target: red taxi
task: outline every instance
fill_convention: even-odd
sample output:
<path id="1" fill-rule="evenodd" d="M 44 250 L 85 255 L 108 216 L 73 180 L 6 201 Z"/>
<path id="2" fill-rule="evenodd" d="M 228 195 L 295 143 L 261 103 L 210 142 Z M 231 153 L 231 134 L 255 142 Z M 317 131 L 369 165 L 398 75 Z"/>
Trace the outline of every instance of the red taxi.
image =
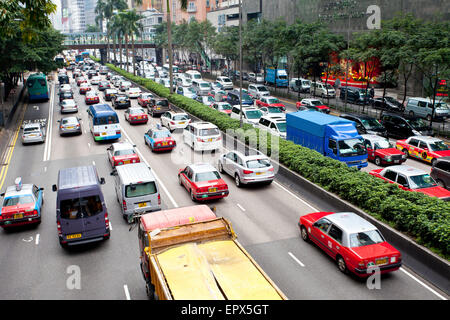
<path id="1" fill-rule="evenodd" d="M 439 198 L 445 201 L 450 201 L 450 191 L 444 188 L 439 186 L 429 174 L 422 170 L 405 165 L 396 165 L 381 169 L 376 169 L 369 172 L 373 176 L 380 178 L 390 183 L 395 183 L 402 189 L 408 191 L 419 192 L 430 196 Z"/>
<path id="2" fill-rule="evenodd" d="M 365 134 L 361 135 L 364 140 L 364 146 L 366 147 L 368 154 L 368 160 L 374 162 L 378 166 L 385 165 L 400 164 L 404 163 L 407 159 L 407 155 L 401 151 L 397 150 L 394 146 L 388 139 L 378 135 Z"/>
<path id="3" fill-rule="evenodd" d="M 148 116 L 144 109 L 140 107 L 131 107 L 126 110 L 124 114 L 126 120 L 131 124 L 141 123 L 145 123 L 145 125 L 148 121 Z"/>
<path id="4" fill-rule="evenodd" d="M 82 83 L 80 86 L 79 93 L 82 94 L 86 94 L 86 92 L 91 91 L 92 88 L 91 88 L 89 84 L 85 83 Z"/>
<path id="5" fill-rule="evenodd" d="M 387 242 L 377 228 L 366 220 L 351 212 L 343 212 L 339 213 L 327 212 L 317 212 L 301 216 L 298 223 L 303 241 L 312 241 L 335 260 L 340 271 L 344 273 L 351 272 L 360 277 L 368 277 L 375 271 L 381 274 L 398 270 L 401 266 L 402 260 L 400 252 Z"/>
<path id="6" fill-rule="evenodd" d="M 146 107 L 147 105 L 153 97 L 153 94 L 149 93 L 144 93 L 140 94 L 137 100 L 139 105 L 143 107 Z"/>
<path id="7" fill-rule="evenodd" d="M 85 77 L 81 76 L 76 78 L 76 82 L 78 87 L 83 83 L 87 83 L 87 79 Z"/>
<path id="8" fill-rule="evenodd" d="M 330 113 L 330 108 L 323 103 L 320 99 L 304 99 L 301 101 L 296 103 L 296 106 L 297 110 L 308 108 L 308 109 L 328 114 Z"/>
<path id="9" fill-rule="evenodd" d="M 139 163 L 140 159 L 135 149 L 134 150 L 135 145 L 133 145 L 127 142 L 120 142 L 116 143 L 113 143 L 107 150 L 108 159 L 114 169 L 116 166 L 126 164 L 135 163 Z"/>
<path id="10" fill-rule="evenodd" d="M 95 104 L 99 103 L 99 97 L 97 93 L 94 91 L 90 91 L 90 90 L 86 92 L 85 99 L 85 103 L 88 105 Z M 81 91 L 81 86 L 80 89 Z"/>
<path id="11" fill-rule="evenodd" d="M 271 96 L 261 96 L 260 98 L 256 100 L 256 106 L 259 107 L 277 107 L 285 111 L 286 109 L 285 105 L 283 103 L 282 104 L 278 98 Z"/>
<path id="12" fill-rule="evenodd" d="M 192 200 L 195 201 L 200 201 L 224 198 L 224 197 L 228 196 L 229 192 L 228 186 L 224 180 L 221 177 L 218 171 L 212 165 L 205 163 L 199 163 L 190 165 L 183 169 L 179 170 L 178 177 L 180 185 L 184 186 L 189 193 Z"/>
<path id="13" fill-rule="evenodd" d="M 403 140 L 397 140 L 396 145 L 397 149 L 403 151 L 407 155 L 421 160 L 429 163 L 433 164 L 437 158 L 446 156 L 450 156 L 450 150 L 449 146 L 439 139 L 434 137 L 428 136 L 412 136 L 407 139 Z"/>

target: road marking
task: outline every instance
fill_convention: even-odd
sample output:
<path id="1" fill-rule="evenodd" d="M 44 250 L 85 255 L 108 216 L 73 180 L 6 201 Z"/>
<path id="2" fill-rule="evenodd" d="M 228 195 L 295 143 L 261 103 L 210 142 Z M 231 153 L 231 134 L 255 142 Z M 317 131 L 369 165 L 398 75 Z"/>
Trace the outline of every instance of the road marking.
<path id="1" fill-rule="evenodd" d="M 131 300 L 128 288 L 128 287 L 125 283 L 124 288 L 124 289 L 126 297 L 127 300 Z"/>
<path id="2" fill-rule="evenodd" d="M 399 270 L 400 270 L 417 282 L 434 294 L 440 298 L 442 300 L 448 300 L 443 296 L 441 295 L 424 283 L 408 272 L 403 268 L 401 266 Z"/>
<path id="3" fill-rule="evenodd" d="M 55 84 L 53 83 L 50 92 L 51 90 L 50 97 L 50 102 L 49 115 L 47 125 L 47 131 L 46 135 L 44 152 L 43 161 L 47 161 L 50 159 L 51 145 L 51 138 L 53 119 L 54 98 L 54 88 Z"/>
<path id="4" fill-rule="evenodd" d="M 92 161 L 92 163 L 95 167 L 96 164 L 95 161 Z"/>
<path id="5" fill-rule="evenodd" d="M 112 225 L 110 220 L 109 223 L 109 228 L 111 232 L 113 230 Z"/>
<path id="6" fill-rule="evenodd" d="M 91 144 L 89 143 L 88 142 L 88 147 L 91 148 Z"/>
<path id="7" fill-rule="evenodd" d="M 28 105 L 25 106 L 22 116 L 22 119 L 20 120 L 14 136 L 12 138 L 12 143 L 8 152 L 5 159 L 6 166 L 3 166 L 2 170 L 0 174 L 1 179 L 0 186 L 0 191 L 2 188 L 9 168 L 9 164 L 11 160 L 16 143 L 18 138 L 22 123 L 24 115 Z"/>
<path id="8" fill-rule="evenodd" d="M 36 235 L 35 244 L 38 245 L 39 244 L 40 234 L 38 234 Z"/>
<path id="9" fill-rule="evenodd" d="M 47 167 L 45 166 L 44 168 L 44 172 L 47 172 Z"/>
<path id="10" fill-rule="evenodd" d="M 305 265 L 296 257 L 290 252 L 287 253 L 291 256 L 291 258 L 295 260 L 301 267 L 305 267 Z"/>
<path id="11" fill-rule="evenodd" d="M 240 205 L 241 204 L 237 204 L 237 206 L 244 212 L 247 210 Z"/>
<path id="12" fill-rule="evenodd" d="M 303 203 L 312 209 L 316 212 L 320 211 L 308 203 L 304 200 L 299 197 L 287 189 L 277 182 L 275 181 L 273 181 L 274 184 L 278 186 Z"/>
<path id="13" fill-rule="evenodd" d="M 154 170 L 152 170 L 152 174 L 156 177 L 155 178 L 166 194 L 169 198 L 170 202 L 171 201 L 175 208 L 178 208 L 179 206 L 171 195 L 166 187 L 163 183 L 161 179 L 159 178 Z M 142 154 L 139 149 L 139 148 L 136 147 L 135 149 L 139 155 L 140 157 L 148 167 L 151 167 Z M 133 143 L 131 139 L 126 132 L 122 126 L 122 131 L 126 136 L 129 142 L 134 145 L 136 143 Z"/>

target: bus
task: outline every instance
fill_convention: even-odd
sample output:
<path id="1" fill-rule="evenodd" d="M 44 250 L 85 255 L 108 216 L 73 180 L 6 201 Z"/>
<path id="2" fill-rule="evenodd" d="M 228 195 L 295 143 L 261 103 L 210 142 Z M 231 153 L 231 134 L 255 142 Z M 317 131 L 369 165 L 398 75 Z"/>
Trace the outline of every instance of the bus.
<path id="1" fill-rule="evenodd" d="M 83 61 L 84 60 L 82 55 L 81 54 L 77 54 L 75 57 L 75 60 L 77 63 Z"/>
<path id="2" fill-rule="evenodd" d="M 84 59 L 85 59 L 89 58 L 90 54 L 89 52 L 85 51 L 86 52 L 82 52 L 81 54 L 83 58 Z"/>
<path id="3" fill-rule="evenodd" d="M 26 81 L 28 101 L 45 100 L 49 100 L 49 92 L 47 80 L 45 74 L 41 73 L 36 73 L 30 75 Z"/>
<path id="4" fill-rule="evenodd" d="M 87 110 L 88 115 L 89 119 L 89 127 L 95 141 L 116 140 L 121 138 L 121 128 L 119 123 L 119 119 L 117 113 L 107 104 L 96 104 L 90 106 Z"/>

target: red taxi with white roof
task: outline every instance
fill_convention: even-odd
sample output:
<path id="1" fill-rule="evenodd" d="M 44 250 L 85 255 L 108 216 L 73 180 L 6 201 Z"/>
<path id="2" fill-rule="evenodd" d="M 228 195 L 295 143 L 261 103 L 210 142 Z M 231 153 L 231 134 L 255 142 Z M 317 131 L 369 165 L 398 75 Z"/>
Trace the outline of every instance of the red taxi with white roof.
<path id="1" fill-rule="evenodd" d="M 301 101 L 296 103 L 296 107 L 299 111 L 303 107 L 309 108 L 308 109 L 312 110 L 329 114 L 330 112 L 330 108 L 323 103 L 320 99 L 302 99 Z"/>
<path id="2" fill-rule="evenodd" d="M 148 116 L 144 109 L 140 107 L 130 107 L 125 111 L 124 116 L 127 121 L 131 124 L 142 123 L 146 124 L 148 121 Z"/>
<path id="3" fill-rule="evenodd" d="M 99 103 L 99 95 L 94 91 L 87 91 L 85 97 L 85 103 L 88 105 L 92 104 L 96 104 Z"/>
<path id="4" fill-rule="evenodd" d="M 385 165 L 400 164 L 404 163 L 407 159 L 407 155 L 401 151 L 396 149 L 392 143 L 388 139 L 378 135 L 368 134 L 361 135 L 364 140 L 364 146 L 366 147 L 368 154 L 368 160 L 374 162 L 377 166 Z"/>
<path id="5" fill-rule="evenodd" d="M 128 142 L 118 142 L 112 144 L 107 150 L 108 159 L 111 164 L 113 168 L 120 165 L 134 163 L 139 163 L 140 159 L 135 149 L 135 145 L 133 145 Z"/>
<path id="6" fill-rule="evenodd" d="M 351 272 L 360 277 L 368 277 L 375 271 L 379 271 L 381 274 L 397 270 L 401 267 L 402 259 L 400 252 L 387 242 L 377 228 L 366 220 L 352 212 L 343 212 L 339 213 L 329 212 L 317 212 L 301 216 L 298 223 L 303 241 L 312 241 L 335 260 L 340 271 L 344 273 Z"/>
<path id="7" fill-rule="evenodd" d="M 86 94 L 86 92 L 92 90 L 91 86 L 87 83 L 82 83 L 80 86 L 79 93 L 82 94 Z"/>
<path id="8" fill-rule="evenodd" d="M 424 171 L 407 165 L 395 165 L 382 169 L 376 169 L 369 172 L 373 176 L 380 178 L 390 183 L 398 184 L 399 188 L 408 191 L 419 192 L 430 196 L 439 198 L 445 201 L 450 201 L 450 191 L 438 185 L 430 175 Z"/>
<path id="9" fill-rule="evenodd" d="M 259 107 L 277 107 L 285 111 L 286 109 L 285 105 L 283 103 L 282 104 L 278 98 L 271 96 L 261 96 L 260 98 L 256 100 L 256 106 Z"/>
<path id="10" fill-rule="evenodd" d="M 147 105 L 153 97 L 153 94 L 149 93 L 141 93 L 138 98 L 137 100 L 139 105 L 143 107 L 146 107 Z"/>
<path id="11" fill-rule="evenodd" d="M 437 158 L 441 157 L 450 156 L 450 149 L 448 145 L 441 140 L 437 138 L 429 136 L 412 136 L 407 139 L 403 140 L 397 140 L 396 145 L 397 149 L 402 150 L 406 154 L 411 157 L 413 157 L 429 163 L 433 164 Z"/>
<path id="12" fill-rule="evenodd" d="M 193 201 L 200 201 L 224 198 L 224 197 L 228 196 L 229 192 L 228 186 L 224 180 L 221 177 L 219 173 L 212 165 L 205 163 L 199 163 L 195 164 L 191 164 L 183 169 L 179 170 L 178 177 L 180 185 L 184 186 L 186 190 L 190 193 L 190 196 Z"/>

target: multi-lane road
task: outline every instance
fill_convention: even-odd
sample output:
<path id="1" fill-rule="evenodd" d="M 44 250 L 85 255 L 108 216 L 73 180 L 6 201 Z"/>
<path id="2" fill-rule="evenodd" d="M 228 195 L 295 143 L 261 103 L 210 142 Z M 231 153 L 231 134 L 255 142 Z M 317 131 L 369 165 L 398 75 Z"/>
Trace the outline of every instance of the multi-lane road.
<path id="1" fill-rule="evenodd" d="M 42 222 L 39 226 L 22 228 L 11 231 L 0 230 L 0 299 L 146 299 L 144 282 L 139 267 L 139 255 L 136 229 L 129 230 L 130 226 L 123 220 L 114 190 L 110 164 L 107 159 L 106 150 L 109 144 L 95 142 L 90 134 L 84 97 L 78 93 L 78 88 L 68 72 L 79 109 L 78 115 L 82 120 L 83 132 L 81 136 L 59 137 L 57 120 L 61 118 L 56 90 L 57 84 L 51 82 L 51 98 L 49 102 L 26 104 L 19 120 L 47 118 L 48 124 L 45 144 L 21 145 L 20 138 L 11 140 L 12 152 L 5 155 L 4 160 L 9 160 L 0 180 L 2 193 L 19 176 L 27 183 L 33 183 L 45 189 Z M 289 299 L 361 299 L 366 300 L 383 299 L 387 300 L 402 299 L 449 299 L 446 294 L 405 266 L 398 271 L 381 277 L 380 283 L 367 283 L 339 272 L 334 261 L 316 247 L 301 240 L 297 224 L 299 216 L 316 211 L 333 211 L 333 203 L 325 203 L 314 197 L 307 198 L 276 181 L 268 186 L 237 188 L 232 178 L 223 176 L 231 190 L 228 198 L 208 203 L 217 208 L 217 214 L 230 220 L 240 241 Z M 59 246 L 56 225 L 56 195 L 52 190 L 52 185 L 56 183 L 58 169 L 91 164 L 96 166 L 100 176 L 105 178 L 106 184 L 102 186 L 111 225 L 111 238 L 107 241 L 67 250 Z M 129 125 L 124 118 L 124 110 L 117 110 L 122 128 L 122 141 L 127 140 L 135 144 L 140 156 L 152 169 L 162 192 L 161 196 L 163 209 L 194 205 L 189 195 L 179 184 L 177 177 L 178 170 L 192 162 L 209 162 L 216 165 L 217 157 L 226 150 L 212 154 L 192 153 L 191 149 L 183 144 L 181 132 L 173 132 L 178 145 L 172 153 L 153 154 L 144 143 L 143 134 L 160 120 L 151 118 L 147 125 Z M 132 98 L 132 105 L 137 105 L 137 101 Z M 106 103 L 100 93 L 101 103 Z"/>

